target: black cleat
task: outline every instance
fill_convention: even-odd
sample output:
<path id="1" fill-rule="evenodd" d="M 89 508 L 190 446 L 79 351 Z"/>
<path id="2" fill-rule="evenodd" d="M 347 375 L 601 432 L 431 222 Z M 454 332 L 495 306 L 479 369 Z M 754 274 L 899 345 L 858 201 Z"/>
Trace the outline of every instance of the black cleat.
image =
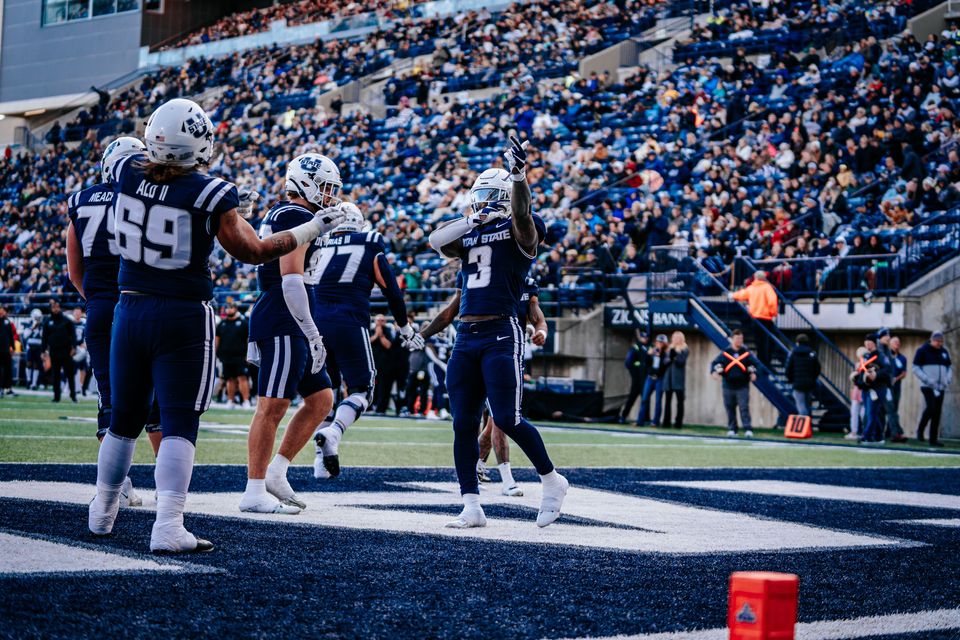
<path id="1" fill-rule="evenodd" d="M 172 555 L 179 555 L 197 553 L 205 553 L 212 552 L 215 548 L 212 542 L 197 537 L 197 546 L 193 549 L 176 551 L 159 549 L 151 551 L 155 555 L 165 556 Z"/>
<path id="2" fill-rule="evenodd" d="M 323 455 L 323 466 L 329 474 L 330 479 L 338 477 L 341 472 L 338 455 Z M 322 449 L 326 442 L 327 438 L 323 433 L 317 432 L 314 438 L 316 445 Z"/>
<path id="3" fill-rule="evenodd" d="M 323 456 L 323 465 L 330 475 L 331 479 L 339 476 L 341 471 L 340 469 L 339 456 L 337 455 L 330 456 Z"/>

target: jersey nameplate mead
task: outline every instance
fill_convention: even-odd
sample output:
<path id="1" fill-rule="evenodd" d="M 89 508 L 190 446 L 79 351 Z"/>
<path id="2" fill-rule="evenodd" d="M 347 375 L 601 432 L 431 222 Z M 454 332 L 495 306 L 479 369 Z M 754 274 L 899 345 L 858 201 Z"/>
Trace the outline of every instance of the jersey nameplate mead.
<path id="1" fill-rule="evenodd" d="M 282 290 L 282 277 L 279 259 L 257 266 L 258 285 L 261 293 L 250 315 L 250 341 L 256 341 L 281 336 L 303 336 L 302 330 L 288 309 Z M 313 219 L 314 215 L 311 211 L 303 206 L 286 201 L 280 201 L 271 208 L 259 226 L 258 235 L 262 239 L 272 234 L 289 230 Z M 306 273 L 319 248 L 316 242 L 308 245 L 304 261 L 305 285 L 307 278 Z M 308 292 L 312 312 L 314 302 Z"/>
<path id="2" fill-rule="evenodd" d="M 462 237 L 461 268 L 462 274 L 460 316 L 471 315 L 493 315 L 507 317 L 519 315 L 519 305 L 525 279 L 535 256 L 528 255 L 517 243 L 512 230 L 512 218 L 505 218 L 483 225 Z M 545 228 L 542 219 L 534 215 L 534 222 L 539 231 Z"/>
<path id="3" fill-rule="evenodd" d="M 159 296 L 204 301 L 211 300 L 213 288 L 208 264 L 221 215 L 239 206 L 238 190 L 235 185 L 225 180 L 194 171 L 164 184 L 151 182 L 144 175 L 143 163 L 146 156 L 134 155 L 121 159 L 114 171 L 116 177 L 115 228 L 117 245 L 121 258 L 119 278 L 120 289 Z"/>
<path id="4" fill-rule="evenodd" d="M 104 296 L 119 296 L 118 275 L 120 267 L 120 258 L 115 239 L 113 206 L 115 198 L 113 184 L 101 183 L 74 193 L 68 200 L 68 215 L 82 253 L 82 261 L 84 266 L 83 287 L 86 299 Z"/>
<path id="5" fill-rule="evenodd" d="M 382 237 L 377 231 L 333 233 L 322 242 L 322 247 L 315 253 L 306 281 L 312 285 L 318 313 L 322 314 L 322 322 L 366 326 L 370 323 L 370 296 L 375 283 L 374 263 L 377 255 L 387 252 Z M 394 276 L 388 273 L 380 275 L 387 278 Z"/>

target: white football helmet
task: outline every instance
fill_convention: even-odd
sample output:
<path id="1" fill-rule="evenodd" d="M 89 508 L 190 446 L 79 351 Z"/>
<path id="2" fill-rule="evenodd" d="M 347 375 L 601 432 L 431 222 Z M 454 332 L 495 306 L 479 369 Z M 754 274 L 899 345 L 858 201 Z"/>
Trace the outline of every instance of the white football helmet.
<path id="1" fill-rule="evenodd" d="M 358 232 L 362 231 L 365 221 L 362 213 L 358 206 L 353 203 L 344 201 L 340 203 L 339 208 L 345 215 L 344 220 L 331 233 L 350 232 Z"/>
<path id="2" fill-rule="evenodd" d="M 512 189 L 512 182 L 507 171 L 503 169 L 491 168 L 482 172 L 476 179 L 470 191 L 471 206 L 474 212 L 478 212 L 486 207 L 498 204 L 505 209 L 510 200 L 510 196 Z"/>
<path id="3" fill-rule="evenodd" d="M 109 183 L 113 181 L 112 171 L 117 162 L 128 155 L 146 152 L 146 147 L 140 140 L 127 136 L 123 136 L 116 139 L 107 146 L 103 153 L 101 163 L 101 172 L 104 183 Z"/>
<path id="4" fill-rule="evenodd" d="M 339 203 L 342 184 L 339 170 L 337 166 L 329 157 L 316 153 L 306 153 L 293 159 L 287 166 L 285 188 L 287 192 L 296 193 L 309 202 L 320 207 L 331 206 Z"/>
<path id="5" fill-rule="evenodd" d="M 31 311 L 30 315 L 33 322 L 36 323 L 41 322 L 43 315 L 40 309 L 35 308 Z"/>
<path id="6" fill-rule="evenodd" d="M 211 120 L 199 105 L 187 99 L 177 98 L 164 103 L 151 115 L 147 123 L 144 137 L 150 161 L 160 164 L 185 167 L 208 164 L 213 155 L 214 129 Z"/>

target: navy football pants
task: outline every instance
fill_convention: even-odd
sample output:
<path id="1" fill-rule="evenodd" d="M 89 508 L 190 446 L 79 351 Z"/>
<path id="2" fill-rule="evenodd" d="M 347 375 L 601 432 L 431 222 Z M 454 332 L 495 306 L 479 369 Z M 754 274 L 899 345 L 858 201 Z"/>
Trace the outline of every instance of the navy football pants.
<path id="1" fill-rule="evenodd" d="M 368 395 L 372 394 L 376 372 L 368 328 L 364 326 L 341 324 L 317 321 L 317 326 L 327 351 L 326 366 L 335 390 L 339 390 L 341 382 L 345 382 L 349 390 L 367 389 Z"/>
<path id="2" fill-rule="evenodd" d="M 258 396 L 266 398 L 279 398 L 293 400 L 298 393 L 305 398 L 317 392 L 331 387 L 330 377 L 327 372 L 326 364 L 318 373 L 312 373 L 312 360 L 307 339 L 302 335 L 296 336 L 277 336 L 256 341 L 261 354 L 260 371 L 257 384 Z"/>
<path id="3" fill-rule="evenodd" d="M 515 317 L 475 323 L 461 323 L 454 348 L 447 369 L 446 384 L 453 420 L 455 466 L 462 494 L 479 492 L 476 467 L 479 456 L 478 436 L 484 404 L 488 400 L 494 422 L 520 447 L 541 475 L 551 472 L 554 468 L 538 431 L 521 414 L 524 333 Z"/>
<path id="4" fill-rule="evenodd" d="M 86 301 L 87 324 L 85 338 L 90 359 L 90 364 L 97 383 L 99 393 L 97 437 L 102 437 L 110 427 L 110 423 L 112 408 L 110 374 L 110 344 L 114 313 L 119 296 L 96 296 Z"/>
<path id="5" fill-rule="evenodd" d="M 110 375 L 113 407 L 110 430 L 120 437 L 137 438 L 149 416 L 152 393 L 156 393 L 163 436 L 181 437 L 195 443 L 201 414 L 209 407 L 216 378 L 214 350 L 215 320 L 214 310 L 210 303 L 145 295 L 122 294 L 115 310 L 110 353 Z"/>

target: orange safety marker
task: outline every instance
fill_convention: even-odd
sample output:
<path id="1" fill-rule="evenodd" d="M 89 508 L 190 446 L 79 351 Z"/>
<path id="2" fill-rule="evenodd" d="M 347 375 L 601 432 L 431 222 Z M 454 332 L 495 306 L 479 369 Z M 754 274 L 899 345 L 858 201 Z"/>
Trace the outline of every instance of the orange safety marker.
<path id="1" fill-rule="evenodd" d="M 812 422 L 810 416 L 794 415 L 790 415 L 787 420 L 784 432 L 784 436 L 788 438 L 801 439 L 811 438 L 813 434 L 812 431 Z"/>
<path id="2" fill-rule="evenodd" d="M 797 575 L 772 572 L 734 572 L 730 577 L 728 624 L 730 640 L 793 640 L 795 636 L 795 628 L 797 613 L 799 579 Z"/>

